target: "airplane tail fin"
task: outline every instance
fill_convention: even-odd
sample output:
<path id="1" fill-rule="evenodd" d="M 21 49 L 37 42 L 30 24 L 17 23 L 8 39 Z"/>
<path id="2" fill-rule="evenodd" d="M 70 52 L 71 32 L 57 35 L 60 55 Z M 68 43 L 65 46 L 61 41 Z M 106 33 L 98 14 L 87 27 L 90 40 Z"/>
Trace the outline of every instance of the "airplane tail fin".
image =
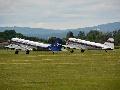
<path id="1" fill-rule="evenodd" d="M 114 49 L 114 39 L 113 38 L 109 38 L 104 44 L 110 47 L 110 49 Z"/>
<path id="2" fill-rule="evenodd" d="M 48 48 L 52 51 L 61 51 L 62 45 L 62 40 L 59 38 L 57 38 L 54 44 L 50 44 L 52 45 Z"/>

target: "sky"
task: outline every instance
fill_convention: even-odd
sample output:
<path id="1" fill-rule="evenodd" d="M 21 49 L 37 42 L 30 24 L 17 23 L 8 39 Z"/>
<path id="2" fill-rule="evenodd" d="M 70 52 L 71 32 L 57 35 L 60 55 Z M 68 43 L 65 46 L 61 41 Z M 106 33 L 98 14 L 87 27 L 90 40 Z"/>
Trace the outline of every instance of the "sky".
<path id="1" fill-rule="evenodd" d="M 16 26 L 29 27 L 40 28 L 59 29 L 65 29 L 80 28 L 84 27 L 93 26 L 101 24 L 116 22 L 119 22 L 120 20 L 120 0 L 0 0 L 0 26 Z"/>

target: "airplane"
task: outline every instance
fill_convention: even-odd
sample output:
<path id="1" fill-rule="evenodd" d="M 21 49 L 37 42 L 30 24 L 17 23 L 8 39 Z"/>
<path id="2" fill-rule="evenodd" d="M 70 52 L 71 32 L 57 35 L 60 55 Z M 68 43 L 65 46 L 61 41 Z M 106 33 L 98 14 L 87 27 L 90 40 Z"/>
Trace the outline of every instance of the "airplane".
<path id="1" fill-rule="evenodd" d="M 41 43 L 33 41 L 23 39 L 19 38 L 12 38 L 10 42 L 10 45 L 4 47 L 7 47 L 5 48 L 15 49 L 15 54 L 19 54 L 17 53 L 21 50 L 26 51 L 26 54 L 30 54 L 28 53 L 35 48 L 38 49 L 36 48 L 41 48 L 47 50 L 54 52 L 53 53 L 57 51 L 61 51 L 62 46 L 61 42 L 62 44 L 62 40 L 58 38 L 56 40 L 54 44 L 49 44 Z"/>
<path id="2" fill-rule="evenodd" d="M 75 51 L 72 49 L 80 49 L 82 53 L 86 50 L 105 50 L 107 53 L 107 50 L 113 50 L 114 48 L 114 39 L 113 38 L 109 38 L 104 44 L 93 42 L 88 41 L 75 38 L 69 38 L 66 43 L 67 44 L 62 46 L 65 48 L 71 49 L 73 50 L 69 52 L 73 53 Z"/>

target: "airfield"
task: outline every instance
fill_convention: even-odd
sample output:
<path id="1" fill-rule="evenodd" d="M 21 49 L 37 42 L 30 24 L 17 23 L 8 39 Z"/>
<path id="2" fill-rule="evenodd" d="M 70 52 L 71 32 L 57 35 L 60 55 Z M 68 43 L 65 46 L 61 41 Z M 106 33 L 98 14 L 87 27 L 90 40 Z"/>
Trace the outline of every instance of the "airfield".
<path id="1" fill-rule="evenodd" d="M 82 53 L 79 51 L 75 51 L 74 53 L 70 53 L 65 51 L 56 53 L 53 56 L 52 52 L 42 51 L 33 51 L 28 55 L 25 54 L 25 52 L 21 52 L 17 55 L 14 54 L 14 51 L 10 50 L 0 50 L 0 90 L 120 90 L 120 49 L 116 49 L 116 50 L 106 52 L 101 50 L 89 51 L 84 51 L 86 52 Z"/>

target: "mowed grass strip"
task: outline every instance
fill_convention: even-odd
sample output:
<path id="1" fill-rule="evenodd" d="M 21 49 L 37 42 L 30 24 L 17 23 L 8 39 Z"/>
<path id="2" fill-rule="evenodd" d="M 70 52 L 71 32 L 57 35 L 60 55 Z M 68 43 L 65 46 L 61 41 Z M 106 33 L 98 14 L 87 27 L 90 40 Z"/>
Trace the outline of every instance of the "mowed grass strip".
<path id="1" fill-rule="evenodd" d="M 96 51 L 98 50 L 92 51 L 85 51 L 85 53 L 80 53 L 80 51 L 76 51 L 75 53 L 63 52 L 59 52 L 53 55 L 51 52 L 43 52 L 45 51 L 39 52 L 30 52 L 30 54 L 25 56 L 25 52 L 21 52 L 17 55 L 14 54 L 14 51 L 6 50 L 0 50 L 0 90 L 119 90 L 120 88 L 120 50 L 108 51 L 108 54 L 104 51 Z"/>

